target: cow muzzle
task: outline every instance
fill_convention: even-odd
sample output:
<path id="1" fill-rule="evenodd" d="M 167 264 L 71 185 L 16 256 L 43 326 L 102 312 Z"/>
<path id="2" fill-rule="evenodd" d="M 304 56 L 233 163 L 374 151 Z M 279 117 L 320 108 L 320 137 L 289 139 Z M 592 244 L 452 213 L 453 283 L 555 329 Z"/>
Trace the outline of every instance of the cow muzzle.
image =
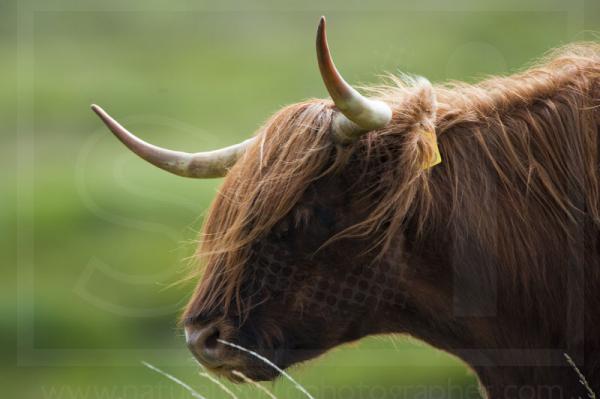
<path id="1" fill-rule="evenodd" d="M 198 362 L 209 369 L 219 369 L 226 365 L 228 358 L 228 348 L 218 340 L 223 338 L 223 326 L 219 322 L 215 322 L 201 326 L 185 326 L 186 343 L 189 349 Z"/>

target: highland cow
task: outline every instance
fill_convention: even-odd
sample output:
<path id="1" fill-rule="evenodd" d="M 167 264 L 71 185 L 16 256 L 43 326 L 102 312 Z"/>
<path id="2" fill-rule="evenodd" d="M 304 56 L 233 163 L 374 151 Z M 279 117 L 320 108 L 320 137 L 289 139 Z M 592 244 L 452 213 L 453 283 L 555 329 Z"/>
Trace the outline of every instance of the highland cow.
<path id="1" fill-rule="evenodd" d="M 391 84 L 369 89 L 370 98 L 360 94 L 343 80 L 331 60 L 322 18 L 317 35 L 318 64 L 332 101 L 315 99 L 285 107 L 244 143 L 208 153 L 183 153 L 152 146 L 133 136 L 97 106 L 92 107 L 118 138 L 136 154 L 165 170 L 188 177 L 226 177 L 204 224 L 198 256 L 204 265 L 202 277 L 182 317 L 190 350 L 205 367 L 235 380 L 234 369 L 256 380 L 276 379 L 278 372 L 221 341 L 226 340 L 255 350 L 282 368 L 310 359 L 336 346 L 374 334 L 406 333 L 460 358 L 475 371 L 490 398 L 523 397 L 583 397 L 588 394 L 563 354 L 570 354 L 593 389 L 600 393 L 600 187 L 599 183 L 600 84 L 600 45 L 580 43 L 555 51 L 532 68 L 509 77 L 492 77 L 477 84 L 455 83 L 433 85 L 423 78 L 391 78 Z"/>

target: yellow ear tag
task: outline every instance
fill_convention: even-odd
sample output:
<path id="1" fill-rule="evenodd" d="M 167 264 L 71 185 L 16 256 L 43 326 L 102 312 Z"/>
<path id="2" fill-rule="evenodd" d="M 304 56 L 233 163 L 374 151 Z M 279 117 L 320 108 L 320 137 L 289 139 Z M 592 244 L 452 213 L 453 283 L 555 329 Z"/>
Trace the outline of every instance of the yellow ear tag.
<path id="1" fill-rule="evenodd" d="M 433 153 L 432 157 L 428 160 L 424 162 L 422 168 L 425 170 L 430 168 L 442 162 L 441 155 L 438 147 L 436 135 L 434 131 L 421 131 L 427 141 L 429 140 L 433 149 Z"/>

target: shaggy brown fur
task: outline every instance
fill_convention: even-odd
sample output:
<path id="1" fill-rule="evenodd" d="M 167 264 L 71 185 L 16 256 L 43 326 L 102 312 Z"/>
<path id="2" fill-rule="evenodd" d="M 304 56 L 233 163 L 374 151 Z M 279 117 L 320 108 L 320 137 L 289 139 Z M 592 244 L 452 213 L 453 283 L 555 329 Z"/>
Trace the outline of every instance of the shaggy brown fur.
<path id="1" fill-rule="evenodd" d="M 352 147 L 340 148 L 331 143 L 330 126 L 334 109 L 329 101 L 313 100 L 287 107 L 272 117 L 258 133 L 258 140 L 228 174 L 206 220 L 199 256 L 206 265 L 204 276 L 184 315 L 187 324 L 232 314 L 250 321 L 257 306 L 268 312 L 269 295 L 246 293 L 253 258 L 265 258 L 263 242 L 286 243 L 268 237 L 316 223 L 315 204 L 332 209 L 327 187 L 337 187 L 343 197 L 339 203 L 349 208 L 332 230 L 312 246 L 312 254 L 330 250 L 321 264 L 334 261 L 341 252 L 352 252 L 362 265 L 379 273 L 382 265 L 403 275 L 389 278 L 384 288 L 402 292 L 402 302 L 379 306 L 394 318 L 374 321 L 373 329 L 354 327 L 351 335 L 323 345 L 323 349 L 368 334 L 398 331 L 410 333 L 462 358 L 475 369 L 491 397 L 506 397 L 508 386 L 560 386 L 562 395 L 537 392 L 536 397 L 566 397 L 579 392 L 577 376 L 568 376 L 560 352 L 571 351 L 596 390 L 600 390 L 600 276 L 599 253 L 600 193 L 598 170 L 600 111 L 600 45 L 581 44 L 561 49 L 530 70 L 508 77 L 494 77 L 475 85 L 456 83 L 433 87 L 423 80 L 395 79 L 394 85 L 371 90 L 394 108 L 393 122 L 384 130 L 371 132 Z M 435 129 L 443 162 L 425 171 L 421 167 L 434 150 L 421 132 Z M 294 309 L 304 307 L 305 288 L 292 299 Z M 306 235 L 320 235 L 310 228 L 297 236 L 300 243 L 308 242 Z M 269 326 L 284 337 L 285 327 Z M 267 325 L 254 327 L 269 337 Z"/>

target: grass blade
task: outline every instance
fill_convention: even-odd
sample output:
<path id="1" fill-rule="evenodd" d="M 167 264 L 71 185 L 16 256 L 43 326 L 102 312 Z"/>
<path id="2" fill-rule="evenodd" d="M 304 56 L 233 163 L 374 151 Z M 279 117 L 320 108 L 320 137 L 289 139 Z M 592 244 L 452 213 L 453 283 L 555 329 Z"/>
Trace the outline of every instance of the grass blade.
<path id="1" fill-rule="evenodd" d="M 239 345 L 220 339 L 218 341 L 226 345 L 242 351 L 247 353 L 262 361 L 277 371 L 295 385 L 295 387 L 303 393 L 310 399 L 314 399 L 306 389 L 295 380 L 291 376 L 268 359 L 261 355 L 251 350 L 245 348 Z"/>
<path id="2" fill-rule="evenodd" d="M 591 399 L 596 399 L 596 397 L 595 393 L 594 393 L 582 372 L 581 372 L 572 359 L 567 353 L 563 353 L 567 361 L 575 371 L 577 374 L 579 378 L 580 383 L 585 387 L 588 392 L 588 397 Z"/>
<path id="3" fill-rule="evenodd" d="M 217 379 L 206 372 L 200 372 L 199 375 L 203 377 L 208 379 L 215 384 L 231 397 L 233 399 L 238 399 L 236 395 L 222 383 Z"/>
<path id="4" fill-rule="evenodd" d="M 258 389 L 265 393 L 271 399 L 277 399 L 277 398 L 272 392 L 262 385 L 256 381 L 246 376 L 246 375 L 239 371 L 233 369 L 232 373 L 240 378 L 245 382 L 250 384 L 254 386 Z"/>
<path id="5" fill-rule="evenodd" d="M 187 384 L 183 382 L 177 378 L 167 373 L 148 363 L 144 361 L 140 362 L 145 366 L 158 373 L 166 377 L 172 381 L 179 385 L 188 391 L 194 398 L 199 399 L 207 399 L 198 393 L 192 388 Z"/>

